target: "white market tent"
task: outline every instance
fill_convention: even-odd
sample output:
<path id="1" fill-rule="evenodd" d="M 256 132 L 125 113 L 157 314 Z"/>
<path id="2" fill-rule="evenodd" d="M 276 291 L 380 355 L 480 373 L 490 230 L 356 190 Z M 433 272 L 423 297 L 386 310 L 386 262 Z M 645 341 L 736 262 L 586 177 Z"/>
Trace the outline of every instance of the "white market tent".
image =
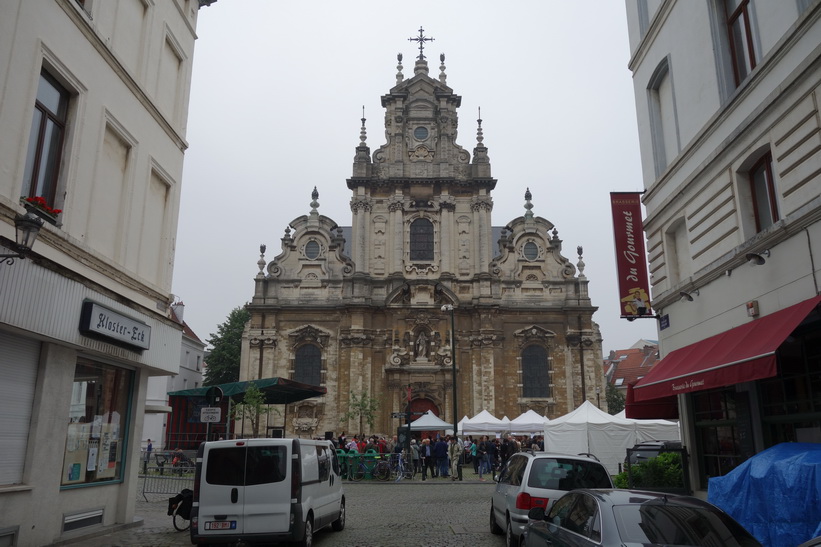
<path id="1" fill-rule="evenodd" d="M 479 414 L 468 420 L 462 424 L 462 430 L 463 434 L 496 434 L 507 430 L 501 420 L 497 419 L 486 410 L 482 410 Z"/>
<path id="2" fill-rule="evenodd" d="M 546 451 L 571 454 L 588 453 L 594 454 L 612 475 L 619 472 L 619 463 L 625 461 L 626 450 L 645 438 L 646 433 L 639 434 L 640 423 L 646 420 L 634 420 L 613 416 L 599 409 L 589 401 L 585 401 L 576 410 L 546 423 L 544 430 Z M 654 424 L 650 430 L 657 440 L 680 439 L 678 425 L 674 422 L 667 422 L 671 424 L 665 428 L 660 424 Z M 649 420 L 653 422 L 664 422 L 660 420 Z"/>
<path id="3" fill-rule="evenodd" d="M 427 412 L 410 424 L 411 431 L 440 431 L 448 429 L 453 429 L 453 425 L 444 421 L 439 418 L 429 409 Z"/>
<path id="4" fill-rule="evenodd" d="M 642 442 L 654 440 L 680 440 L 680 426 L 677 421 L 629 419 L 637 424 L 637 442 Z M 614 416 L 626 419 L 626 411 L 623 410 Z"/>
<path id="5" fill-rule="evenodd" d="M 463 433 L 463 424 L 467 422 L 469 419 L 467 415 L 465 415 L 459 422 L 457 428 L 458 435 L 462 435 Z"/>
<path id="6" fill-rule="evenodd" d="M 510 421 L 510 427 L 513 434 L 517 434 L 534 433 L 543 434 L 545 425 L 548 420 L 530 408 L 529 410 Z"/>

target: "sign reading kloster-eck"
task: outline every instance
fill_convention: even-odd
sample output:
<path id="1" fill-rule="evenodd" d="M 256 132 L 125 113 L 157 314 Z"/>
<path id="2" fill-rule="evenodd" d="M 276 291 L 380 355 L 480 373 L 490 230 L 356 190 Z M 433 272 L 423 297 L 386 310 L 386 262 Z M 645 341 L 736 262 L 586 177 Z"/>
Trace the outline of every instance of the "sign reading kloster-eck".
<path id="1" fill-rule="evenodd" d="M 95 302 L 87 301 L 83 303 L 80 325 L 80 331 L 86 334 L 92 334 L 108 339 L 112 341 L 141 349 L 150 349 L 150 341 L 151 327 L 143 323 L 128 317 Z"/>

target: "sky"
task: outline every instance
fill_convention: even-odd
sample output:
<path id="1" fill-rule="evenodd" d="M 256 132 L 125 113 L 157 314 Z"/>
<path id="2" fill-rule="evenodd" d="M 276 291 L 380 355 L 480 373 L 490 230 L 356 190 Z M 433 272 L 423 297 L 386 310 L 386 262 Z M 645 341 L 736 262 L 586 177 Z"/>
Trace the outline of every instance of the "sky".
<path id="1" fill-rule="evenodd" d="M 208 341 L 233 309 L 252 300 L 260 244 L 267 244 L 267 262 L 280 253 L 285 227 L 294 219 L 309 212 L 312 188 L 319 190 L 319 212 L 343 226 L 351 226 L 350 194 L 345 181 L 350 177 L 364 110 L 370 152 L 385 143 L 381 97 L 396 84 L 397 53 L 403 53 L 404 77 L 411 78 L 418 45 L 408 39 L 419 35 L 419 28 L 435 40 L 425 47 L 432 77 L 439 77 L 439 54 L 444 53 L 448 85 L 462 97 L 457 143 L 470 151 L 475 147 L 478 112 L 481 107 L 483 137 L 497 184 L 493 194 L 492 225 L 501 227 L 525 213 L 524 191 L 531 190 L 534 214 L 553 222 L 563 243 L 563 255 L 576 265 L 576 248 L 581 245 L 592 304 L 600 309 L 593 315 L 601 330 L 604 357 L 612 350 L 629 348 L 641 338 L 657 340 L 656 321 L 620 319 L 609 197 L 610 191 L 643 191 L 624 2 L 616 1 L 486 0 L 403 3 L 380 1 L 339 1 L 221 0 L 199 11 L 186 139 L 190 145 L 185 157 L 173 287 L 174 296 L 185 304 L 185 320 L 202 341 Z"/>

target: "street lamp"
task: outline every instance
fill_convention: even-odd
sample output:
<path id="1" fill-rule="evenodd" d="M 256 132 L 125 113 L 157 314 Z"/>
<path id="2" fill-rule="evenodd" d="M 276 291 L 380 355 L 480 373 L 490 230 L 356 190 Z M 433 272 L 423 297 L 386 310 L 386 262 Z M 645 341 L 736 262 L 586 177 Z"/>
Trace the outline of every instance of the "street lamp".
<path id="1" fill-rule="evenodd" d="M 43 220 L 32 213 L 26 213 L 25 215 L 17 214 L 14 219 L 15 227 L 15 234 L 16 242 L 12 245 L 18 252 L 9 254 L 0 254 L 0 262 L 10 265 L 13 264 L 16 258 L 24 259 L 28 251 L 30 251 L 44 222 Z"/>
<path id="2" fill-rule="evenodd" d="M 455 326 L 454 307 L 452 304 L 446 304 L 441 307 L 441 312 L 450 312 L 451 324 L 450 341 L 452 357 L 452 379 L 453 431 L 454 437 L 457 437 L 458 429 L 457 391 L 456 368 Z M 458 467 L 459 480 L 462 480 L 462 475 L 461 464 Z"/>

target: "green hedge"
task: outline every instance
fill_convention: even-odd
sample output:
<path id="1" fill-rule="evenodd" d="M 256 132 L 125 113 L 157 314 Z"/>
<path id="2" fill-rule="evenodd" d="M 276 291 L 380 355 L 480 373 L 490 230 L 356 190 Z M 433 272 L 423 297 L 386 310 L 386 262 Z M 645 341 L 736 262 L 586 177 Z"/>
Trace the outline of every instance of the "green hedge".
<path id="1" fill-rule="evenodd" d="M 614 483 L 617 488 L 684 488 L 684 482 L 681 459 L 681 455 L 676 452 L 668 452 L 642 463 L 631 465 L 630 470 L 632 478 L 632 485 L 629 484 L 627 470 L 614 477 Z"/>

